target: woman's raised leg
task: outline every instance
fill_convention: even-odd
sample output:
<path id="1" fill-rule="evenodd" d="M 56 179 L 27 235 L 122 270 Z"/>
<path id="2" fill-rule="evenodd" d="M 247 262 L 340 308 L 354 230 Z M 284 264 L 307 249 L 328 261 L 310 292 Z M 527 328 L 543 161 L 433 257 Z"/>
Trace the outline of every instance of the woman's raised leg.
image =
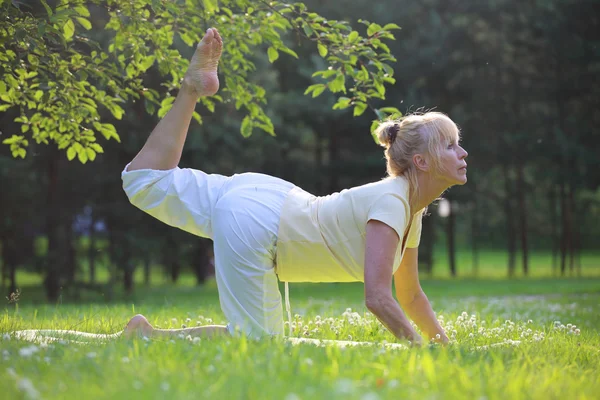
<path id="1" fill-rule="evenodd" d="M 153 130 L 146 143 L 141 150 L 129 165 L 128 171 L 143 169 L 168 170 L 176 167 L 179 163 L 194 109 L 199 97 L 214 95 L 219 87 L 217 72 L 218 63 L 221 56 L 223 43 L 218 31 L 214 28 L 209 28 L 198 45 L 185 76 L 181 88 L 171 109 Z"/>

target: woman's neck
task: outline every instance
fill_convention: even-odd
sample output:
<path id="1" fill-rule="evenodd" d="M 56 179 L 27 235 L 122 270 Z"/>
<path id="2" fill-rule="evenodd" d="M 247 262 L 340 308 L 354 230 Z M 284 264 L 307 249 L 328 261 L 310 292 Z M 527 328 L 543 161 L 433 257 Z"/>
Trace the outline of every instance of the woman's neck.
<path id="1" fill-rule="evenodd" d="M 429 174 L 421 172 L 417 172 L 417 191 L 412 193 L 411 194 L 410 206 L 412 215 L 426 207 L 438 198 L 442 193 L 448 189 L 448 185 L 444 182 L 435 179 Z"/>

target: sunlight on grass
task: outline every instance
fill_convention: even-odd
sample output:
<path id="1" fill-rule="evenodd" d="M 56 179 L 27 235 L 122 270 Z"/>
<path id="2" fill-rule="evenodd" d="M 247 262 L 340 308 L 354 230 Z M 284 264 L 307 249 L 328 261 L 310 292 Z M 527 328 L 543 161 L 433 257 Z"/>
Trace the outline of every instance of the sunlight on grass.
<path id="1" fill-rule="evenodd" d="M 393 350 L 381 346 L 342 348 L 305 344 L 295 345 L 279 340 L 248 341 L 244 339 L 203 340 L 183 337 L 173 340 L 114 340 L 104 344 L 92 343 L 77 345 L 64 341 L 47 344 L 37 344 L 15 340 L 11 332 L 22 329 L 70 329 L 98 333 L 118 332 L 133 313 L 142 312 L 158 327 L 169 328 L 224 322 L 214 290 L 197 290 L 197 296 L 187 290 L 183 297 L 176 288 L 150 290 L 135 304 L 68 304 L 56 306 L 23 305 L 7 308 L 0 317 L 0 382 L 7 399 L 24 397 L 49 399 L 80 398 L 235 398 L 292 399 L 475 398 L 594 398 L 600 390 L 597 368 L 600 362 L 599 282 L 594 293 L 559 294 L 552 285 L 545 286 L 546 294 L 505 296 L 506 288 L 488 285 L 488 295 L 468 296 L 445 296 L 443 290 L 432 289 L 430 296 L 439 319 L 451 338 L 451 344 L 445 348 L 434 345 L 419 349 Z M 292 287 L 293 337 L 346 340 L 392 343 L 396 341 L 363 306 L 358 285 L 316 285 Z M 481 283 L 466 281 L 450 282 L 457 292 L 470 293 Z"/>

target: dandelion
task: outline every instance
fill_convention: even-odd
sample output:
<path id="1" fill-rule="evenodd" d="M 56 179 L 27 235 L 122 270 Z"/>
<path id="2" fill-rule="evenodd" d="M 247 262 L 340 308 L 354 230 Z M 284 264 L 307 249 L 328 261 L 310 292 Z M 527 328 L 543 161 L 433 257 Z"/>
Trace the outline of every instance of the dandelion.
<path id="1" fill-rule="evenodd" d="M 176 324 L 177 322 L 177 318 L 172 318 L 171 320 L 173 324 Z"/>
<path id="2" fill-rule="evenodd" d="M 29 379 L 25 378 L 22 378 L 18 381 L 17 385 L 18 389 L 26 394 L 26 398 L 27 397 L 31 399 L 36 399 L 40 397 L 39 393 L 35 388 L 33 384 Z"/>
<path id="3" fill-rule="evenodd" d="M 19 355 L 22 357 L 29 357 L 38 352 L 39 350 L 39 348 L 37 346 L 33 345 L 19 349 Z"/>
<path id="4" fill-rule="evenodd" d="M 192 321 L 191 318 L 187 317 L 189 318 L 186 318 L 185 322 L 188 323 L 190 323 Z"/>
<path id="5" fill-rule="evenodd" d="M 5 334 L 3 334 L 2 339 L 6 341 L 7 341 L 11 340 L 11 336 L 7 333 Z"/>
<path id="6" fill-rule="evenodd" d="M 374 392 L 369 392 L 362 396 L 361 400 L 377 400 L 380 398 L 378 394 Z"/>
<path id="7" fill-rule="evenodd" d="M 200 342 L 201 340 L 201 338 L 199 337 L 194 337 L 192 341 L 194 345 L 195 344 L 196 344 Z"/>
<path id="8" fill-rule="evenodd" d="M 143 340 L 147 342 L 149 341 L 149 338 L 145 336 L 143 336 L 142 339 Z"/>
<path id="9" fill-rule="evenodd" d="M 129 363 L 130 361 L 130 359 L 129 358 L 125 356 L 126 357 L 122 357 L 121 362 L 124 363 Z"/>
<path id="10" fill-rule="evenodd" d="M 162 390 L 166 392 L 170 390 L 170 386 L 168 382 L 162 382 L 160 386 Z"/>
<path id="11" fill-rule="evenodd" d="M 91 352 L 86 355 L 86 356 L 91 359 L 95 358 L 98 355 L 94 352 Z"/>
<path id="12" fill-rule="evenodd" d="M 574 332 L 575 335 L 580 335 L 580 329 L 575 329 Z"/>
<path id="13" fill-rule="evenodd" d="M 185 338 L 184 334 L 180 334 L 179 333 L 178 338 L 183 339 Z"/>
<path id="14" fill-rule="evenodd" d="M 186 324 L 182 324 L 181 327 L 183 329 L 187 328 L 187 325 Z"/>

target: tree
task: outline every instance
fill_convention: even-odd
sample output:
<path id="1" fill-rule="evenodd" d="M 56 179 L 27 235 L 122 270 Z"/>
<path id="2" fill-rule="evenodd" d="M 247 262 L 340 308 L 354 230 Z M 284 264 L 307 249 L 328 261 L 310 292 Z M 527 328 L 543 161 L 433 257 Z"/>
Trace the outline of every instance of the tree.
<path id="1" fill-rule="evenodd" d="M 345 21 L 328 20 L 310 11 L 301 3 L 289 4 L 277 1 L 223 0 L 185 1 L 136 0 L 125 2 L 114 0 L 57 0 L 53 6 L 48 2 L 3 1 L 0 9 L 5 16 L 0 23 L 3 39 L 0 45 L 0 112 L 16 107 L 22 132 L 2 141 L 10 146 L 13 156 L 24 158 L 30 139 L 46 144 L 53 142 L 72 160 L 76 157 L 83 163 L 94 160 L 104 149 L 97 141 L 97 133 L 109 140 L 121 140 L 112 121 L 122 119 L 126 101 L 142 102 L 147 112 L 162 117 L 170 108 L 174 100 L 173 94 L 187 69 L 189 48 L 199 41 L 204 29 L 212 25 L 221 27 L 225 48 L 220 70 L 224 84 L 220 95 L 199 99 L 203 106 L 212 113 L 216 102 L 230 102 L 245 112 L 240 129 L 243 136 L 251 136 L 254 127 L 275 135 L 273 123 L 262 108 L 267 99 L 266 90 L 249 79 L 256 68 L 251 56 L 265 48 L 270 62 L 275 62 L 282 52 L 297 58 L 297 54 L 284 42 L 284 36 L 293 32 L 298 37 L 313 43 L 329 67 L 313 74 L 322 81 L 309 86 L 305 93 L 317 97 L 326 90 L 341 96 L 333 107 L 337 109 L 353 107 L 355 116 L 361 115 L 367 108 L 371 99 L 385 97 L 385 84 L 394 83 L 393 70 L 389 63 L 395 61 L 384 41 L 395 38 L 390 31 L 400 28 L 394 24 L 382 25 L 361 21 L 367 28 L 367 36 L 362 36 Z M 162 78 L 161 85 L 167 90 L 165 95 L 144 83 L 145 73 L 151 68 L 157 68 Z M 102 29 L 110 35 L 107 41 L 97 39 Z M 386 117 L 386 110 L 380 110 L 377 116 Z M 194 118 L 201 123 L 201 116 L 196 111 Z M 179 51 L 184 44 L 190 47 Z"/>

